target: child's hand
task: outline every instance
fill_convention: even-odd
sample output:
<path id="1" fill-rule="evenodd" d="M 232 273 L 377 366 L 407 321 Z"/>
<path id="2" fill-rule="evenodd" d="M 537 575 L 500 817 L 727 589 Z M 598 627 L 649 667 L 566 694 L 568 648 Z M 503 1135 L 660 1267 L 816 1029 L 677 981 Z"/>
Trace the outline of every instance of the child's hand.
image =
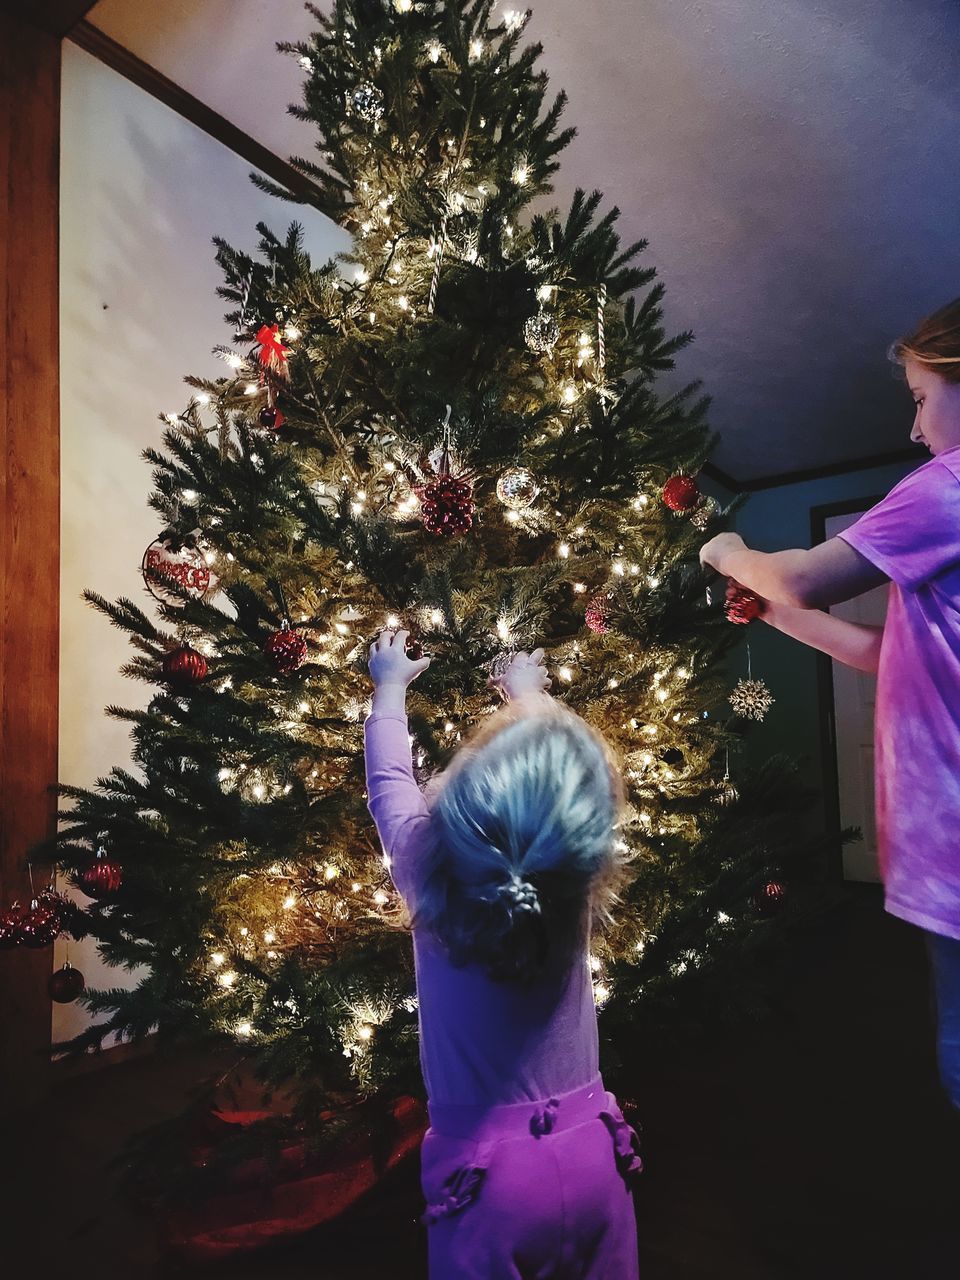
<path id="1" fill-rule="evenodd" d="M 546 692 L 551 684 L 551 679 L 542 664 L 544 653 L 543 648 L 537 648 L 532 653 L 520 652 L 515 654 L 510 664 L 502 674 L 488 679 L 488 686 L 497 689 L 505 699 L 512 701 L 526 694 Z"/>
<path id="2" fill-rule="evenodd" d="M 406 656 L 405 645 L 409 634 L 408 630 L 393 631 L 385 629 L 371 646 L 369 652 L 369 672 L 375 686 L 398 685 L 404 688 L 429 667 L 431 659 L 427 657 L 414 660 Z"/>

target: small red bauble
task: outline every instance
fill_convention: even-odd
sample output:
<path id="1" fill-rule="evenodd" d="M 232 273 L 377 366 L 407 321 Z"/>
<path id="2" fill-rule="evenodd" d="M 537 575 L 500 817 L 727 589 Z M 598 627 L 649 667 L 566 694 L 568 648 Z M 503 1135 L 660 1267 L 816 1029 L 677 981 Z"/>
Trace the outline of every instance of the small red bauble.
<path id="1" fill-rule="evenodd" d="M 764 610 L 764 602 L 758 595 L 744 587 L 738 586 L 729 589 L 723 612 L 729 622 L 744 625 L 749 623 L 761 616 Z"/>
<path id="2" fill-rule="evenodd" d="M 266 641 L 264 649 L 279 674 L 289 674 L 297 670 L 304 663 L 307 653 L 307 644 L 300 632 L 290 627 L 286 621 L 281 629 L 273 633 Z"/>
<path id="3" fill-rule="evenodd" d="M 587 606 L 585 613 L 585 622 L 588 628 L 598 635 L 606 634 L 609 629 L 607 607 L 607 599 L 602 595 L 598 595 L 591 600 Z"/>
<path id="4" fill-rule="evenodd" d="M 696 481 L 693 477 L 685 475 L 677 475 L 670 478 L 665 485 L 662 492 L 663 501 L 668 508 L 675 512 L 684 512 L 696 507 L 700 499 L 700 491 Z"/>
<path id="5" fill-rule="evenodd" d="M 767 916 L 774 915 L 783 907 L 786 897 L 786 888 L 780 881 L 770 881 L 757 890 L 753 899 L 756 910 L 761 914 Z"/>
<path id="6" fill-rule="evenodd" d="M 56 1003 L 71 1003 L 85 988 L 85 980 L 81 972 L 66 962 L 62 967 L 51 975 L 48 984 L 49 995 Z"/>
<path id="7" fill-rule="evenodd" d="M 39 949 L 52 944 L 60 932 L 60 920 L 59 913 L 49 906 L 41 904 L 35 897 L 31 902 L 29 909 L 22 918 L 20 924 L 20 942 L 31 949 Z"/>
<path id="8" fill-rule="evenodd" d="M 21 939 L 21 925 L 25 914 L 20 904 L 15 902 L 8 910 L 0 914 L 0 949 L 12 949 L 20 945 Z"/>
<path id="9" fill-rule="evenodd" d="M 97 852 L 95 860 L 82 871 L 79 877 L 80 887 L 89 895 L 93 897 L 108 896 L 118 891 L 122 882 L 122 865 L 110 858 L 102 847 Z"/>
<path id="10" fill-rule="evenodd" d="M 277 431 L 282 427 L 285 421 L 285 417 L 279 409 L 271 405 L 266 405 L 260 411 L 258 415 L 258 421 L 260 426 L 268 430 Z"/>
<path id="11" fill-rule="evenodd" d="M 199 684 L 208 674 L 208 665 L 203 655 L 188 644 L 184 643 L 166 654 L 162 662 L 162 671 L 165 678 L 172 683 L 183 685 Z"/>
<path id="12" fill-rule="evenodd" d="M 468 480 L 447 475 L 439 477 L 418 489 L 423 524 L 427 531 L 437 537 L 451 537 L 463 535 L 471 528 L 475 509 L 472 484 Z"/>

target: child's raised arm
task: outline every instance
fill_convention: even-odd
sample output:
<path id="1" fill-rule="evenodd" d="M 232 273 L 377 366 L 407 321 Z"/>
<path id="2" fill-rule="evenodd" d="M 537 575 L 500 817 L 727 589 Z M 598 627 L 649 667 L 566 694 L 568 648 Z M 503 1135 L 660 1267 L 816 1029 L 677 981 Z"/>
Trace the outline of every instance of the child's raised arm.
<path id="1" fill-rule="evenodd" d="M 408 898 L 414 879 L 414 864 L 428 842 L 429 812 L 413 774 L 405 705 L 407 686 L 429 666 L 430 658 L 411 660 L 404 650 L 409 632 L 401 630 L 396 632 L 384 631 L 370 649 L 369 670 L 375 686 L 371 713 L 365 724 L 365 758 L 369 809 L 377 827 L 396 887 L 404 898 Z"/>

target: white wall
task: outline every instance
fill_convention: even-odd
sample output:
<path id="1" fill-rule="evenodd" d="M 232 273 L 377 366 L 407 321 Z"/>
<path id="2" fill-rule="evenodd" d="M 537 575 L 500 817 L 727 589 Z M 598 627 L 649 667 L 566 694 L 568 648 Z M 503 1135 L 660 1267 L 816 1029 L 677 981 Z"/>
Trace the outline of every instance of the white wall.
<path id="1" fill-rule="evenodd" d="M 215 289 L 222 279 L 213 257 L 213 233 L 252 252 L 256 244 L 255 222 L 262 219 L 281 232 L 294 218 L 304 224 L 308 249 L 318 263 L 348 246 L 348 236 L 320 214 L 271 199 L 248 182 L 248 163 L 67 41 L 63 49 L 61 197 L 61 332 L 62 474 L 60 779 L 71 784 L 90 785 L 114 764 L 130 766 L 128 727 L 103 715 L 105 705 L 144 706 L 150 691 L 118 674 L 131 652 L 126 637 L 80 599 L 85 586 L 111 598 L 126 594 L 147 608 L 151 602 L 138 573 L 142 552 L 158 531 L 158 518 L 146 505 L 151 473 L 139 457 L 142 448 L 160 443 L 159 413 L 183 408 L 188 398 L 182 375 L 224 372 L 210 348 L 231 339 Z M 57 944 L 56 965 L 67 954 L 93 987 L 136 985 L 137 975 L 106 967 L 90 941 Z M 81 1005 L 54 1005 L 53 1034 L 56 1041 L 77 1033 L 89 1019 Z"/>

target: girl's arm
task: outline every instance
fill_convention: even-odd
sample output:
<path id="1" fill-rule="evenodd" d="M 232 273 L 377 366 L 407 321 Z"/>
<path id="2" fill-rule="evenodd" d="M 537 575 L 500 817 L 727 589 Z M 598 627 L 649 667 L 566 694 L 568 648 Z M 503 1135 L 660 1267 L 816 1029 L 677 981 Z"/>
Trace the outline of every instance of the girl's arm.
<path id="1" fill-rule="evenodd" d="M 762 617 L 763 621 L 780 631 L 826 654 L 847 666 L 870 673 L 876 673 L 878 668 L 883 628 L 849 622 L 819 610 L 799 608 L 767 601 Z"/>
<path id="2" fill-rule="evenodd" d="M 405 653 L 406 631 L 384 631 L 370 649 L 370 673 L 375 685 L 372 709 L 364 727 L 368 807 L 378 830 L 394 884 L 404 898 L 409 898 L 414 879 L 415 863 L 429 845 L 429 810 L 414 777 L 405 706 L 407 685 L 429 666 L 429 659 L 411 660 Z"/>
<path id="3" fill-rule="evenodd" d="M 890 577 L 840 537 L 835 537 L 809 550 L 795 549 L 772 553 L 757 552 L 747 547 L 738 534 L 727 532 L 716 536 L 701 548 L 700 559 L 726 577 L 734 579 L 764 599 L 799 609 L 821 609 L 854 597 L 888 581 Z"/>

